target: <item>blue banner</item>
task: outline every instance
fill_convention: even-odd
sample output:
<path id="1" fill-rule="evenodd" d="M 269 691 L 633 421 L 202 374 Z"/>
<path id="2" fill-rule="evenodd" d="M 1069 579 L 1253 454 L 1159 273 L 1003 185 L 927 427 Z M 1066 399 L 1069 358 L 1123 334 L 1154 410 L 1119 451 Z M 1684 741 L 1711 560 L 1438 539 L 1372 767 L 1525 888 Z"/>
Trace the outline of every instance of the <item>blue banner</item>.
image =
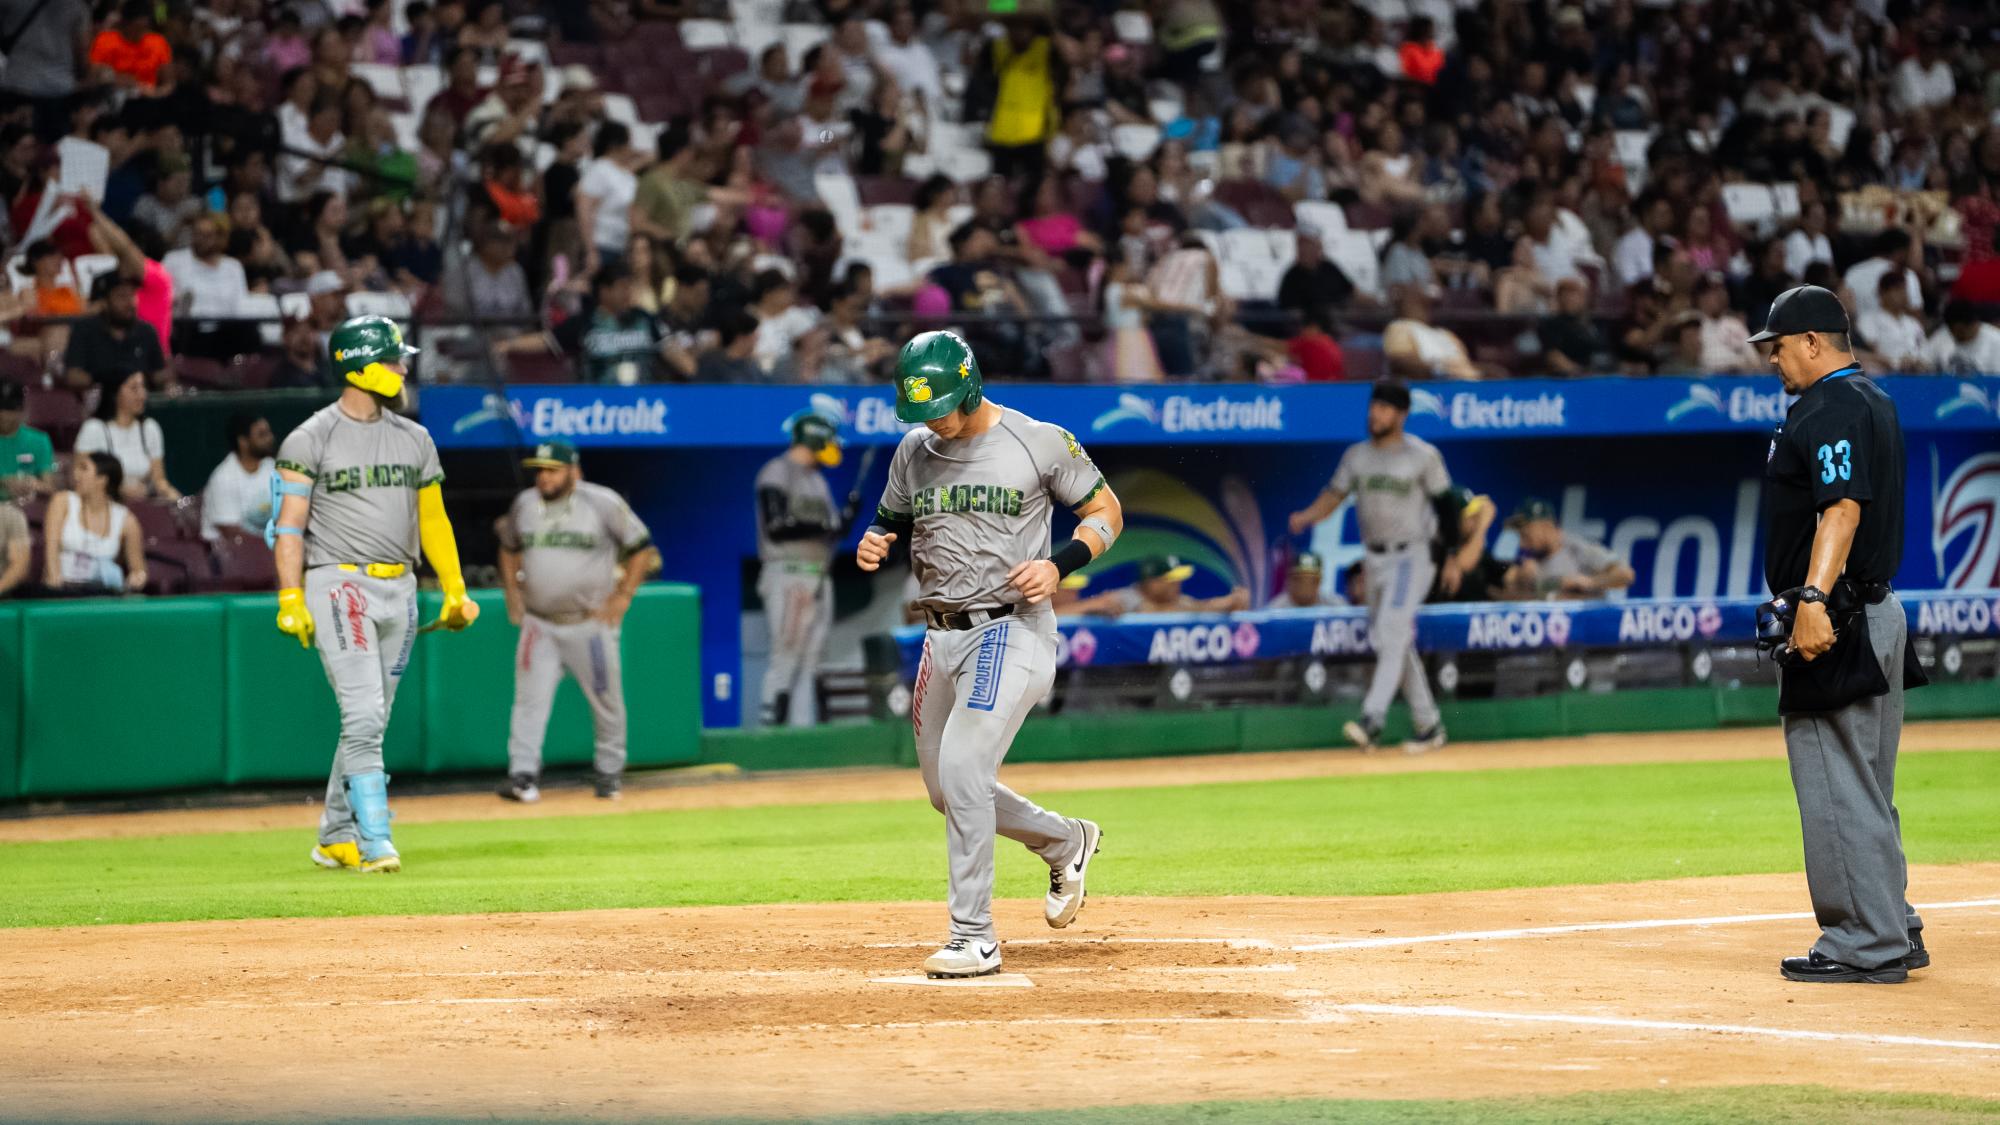
<path id="1" fill-rule="evenodd" d="M 1744 645 L 1754 643 L 1757 599 L 1490 603 L 1428 606 L 1417 613 L 1417 646 L 1421 651 L 1443 653 L 1663 647 L 1685 644 Z M 1117 619 L 1075 618 L 1059 622 L 1058 668 L 1130 665 L 1207 665 L 1308 657 L 1363 657 L 1372 653 L 1364 607 L 1336 607 L 1321 609 L 1256 611 L 1222 615 L 1136 614 Z M 1899 593 L 1913 636 L 2000 636 L 2000 598 L 1935 592 Z M 926 632 L 921 626 L 907 626 L 895 632 L 906 680 L 914 677 Z"/>
<path id="2" fill-rule="evenodd" d="M 511 386 L 504 389 L 441 385 L 422 390 L 423 419 L 441 448 L 492 448 L 560 438 L 584 448 L 769 447 L 793 412 L 810 406 L 840 421 L 850 444 L 893 443 L 908 427 L 894 418 L 892 393 L 884 386 L 743 386 L 737 385 Z M 1522 380 L 1413 384 L 1409 431 L 1430 439 L 1605 436 L 1769 432 L 1790 404 L 1775 378 L 1719 377 L 1709 379 L 1604 377 L 1573 380 Z M 1350 442 L 1366 409 L 1367 385 L 1052 386 L 995 384 L 992 396 L 1012 408 L 1068 427 L 1087 443 L 1126 445 Z M 1889 377 L 1882 382 L 1896 400 L 1908 430 L 1992 430 L 2000 378 Z"/>

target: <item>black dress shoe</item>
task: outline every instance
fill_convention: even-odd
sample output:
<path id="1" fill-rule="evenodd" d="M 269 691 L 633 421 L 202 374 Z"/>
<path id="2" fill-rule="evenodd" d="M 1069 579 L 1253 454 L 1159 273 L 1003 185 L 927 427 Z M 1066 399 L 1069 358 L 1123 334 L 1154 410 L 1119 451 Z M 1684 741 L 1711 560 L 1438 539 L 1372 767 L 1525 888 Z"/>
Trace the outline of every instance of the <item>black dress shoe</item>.
<path id="1" fill-rule="evenodd" d="M 1781 961 L 1781 974 L 1786 979 L 1803 982 L 1834 983 L 1850 982 L 1887 984 L 1904 982 L 1909 977 L 1903 959 L 1877 968 L 1865 969 L 1832 960 L 1813 950 L 1807 956 L 1786 958 Z"/>
<path id="2" fill-rule="evenodd" d="M 1928 968 L 1932 962 L 1924 944 L 1921 930 L 1909 930 L 1908 935 L 1911 948 L 1909 953 L 1902 959 L 1901 963 L 1905 970 L 1913 971 Z"/>

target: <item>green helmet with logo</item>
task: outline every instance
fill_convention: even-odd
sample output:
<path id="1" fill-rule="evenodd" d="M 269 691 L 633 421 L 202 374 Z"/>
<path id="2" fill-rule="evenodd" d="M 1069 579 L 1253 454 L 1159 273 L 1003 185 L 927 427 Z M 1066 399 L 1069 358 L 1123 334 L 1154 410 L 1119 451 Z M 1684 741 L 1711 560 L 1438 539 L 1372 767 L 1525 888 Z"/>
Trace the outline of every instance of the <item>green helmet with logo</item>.
<path id="1" fill-rule="evenodd" d="M 785 420 L 784 427 L 793 444 L 803 446 L 811 451 L 819 463 L 827 467 L 836 467 L 842 462 L 842 446 L 837 422 L 810 408 L 795 412 Z"/>
<path id="2" fill-rule="evenodd" d="M 372 315 L 349 319 L 333 330 L 329 338 L 329 352 L 334 371 L 353 385 L 385 397 L 394 398 L 403 390 L 404 376 L 384 365 L 390 363 L 400 363 L 419 351 L 406 344 L 398 325 L 387 317 Z"/>
<path id="3" fill-rule="evenodd" d="M 941 418 L 956 410 L 969 415 L 977 410 L 983 401 L 981 373 L 972 348 L 962 337 L 951 331 L 928 331 L 915 336 L 901 349 L 896 366 L 896 415 L 904 423 L 920 423 Z"/>

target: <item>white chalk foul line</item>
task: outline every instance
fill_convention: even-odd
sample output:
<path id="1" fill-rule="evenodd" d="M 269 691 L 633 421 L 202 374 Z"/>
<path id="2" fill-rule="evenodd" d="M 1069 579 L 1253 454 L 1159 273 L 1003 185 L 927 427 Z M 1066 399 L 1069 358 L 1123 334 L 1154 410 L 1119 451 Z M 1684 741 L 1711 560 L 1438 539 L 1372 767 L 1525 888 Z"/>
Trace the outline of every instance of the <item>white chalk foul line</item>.
<path id="1" fill-rule="evenodd" d="M 1289 947 L 1290 952 L 1322 952 L 1393 947 L 1453 941 L 1487 941 L 1581 933 L 1748 924 L 1767 922 L 1812 919 L 1811 912 L 1776 913 L 1588 923 L 1480 931 L 1464 931 L 1410 936 L 1376 937 L 1294 945 Z M 2000 899 L 1982 899 L 1956 902 L 1917 904 L 1918 911 L 1934 911 L 2000 907 Z"/>
<path id="2" fill-rule="evenodd" d="M 1006 947 L 1049 945 L 1081 946 L 1119 944 L 1140 945 L 1220 945 L 1228 948 L 1268 950 L 1278 948 L 1272 940 L 1260 938 L 1205 937 L 1092 937 L 1088 938 L 1041 938 L 1007 939 L 1002 942 Z M 884 942 L 866 944 L 862 948 L 877 949 L 902 949 L 935 948 L 936 942 Z"/>
<path id="3" fill-rule="evenodd" d="M 1823 1031 L 1554 1013 L 1528 1013 L 1478 1010 L 1446 1005 L 1405 1006 L 1359 1003 L 1325 1005 L 1323 1009 L 1354 1014 L 1508 1022 L 1547 1023 L 1578 1026 L 1730 1035 L 1802 1041 L 1926 1047 L 1970 1051 L 2000 1052 L 2000 1042 L 1940 1039 L 1914 1036 Z"/>

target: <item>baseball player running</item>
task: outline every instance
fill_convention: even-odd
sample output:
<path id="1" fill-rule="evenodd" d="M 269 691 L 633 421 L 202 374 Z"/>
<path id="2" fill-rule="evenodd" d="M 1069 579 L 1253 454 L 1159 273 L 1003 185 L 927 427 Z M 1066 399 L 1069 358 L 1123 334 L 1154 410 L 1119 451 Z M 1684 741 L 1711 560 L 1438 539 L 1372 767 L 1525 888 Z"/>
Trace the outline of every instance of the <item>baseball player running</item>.
<path id="1" fill-rule="evenodd" d="M 1430 543 L 1440 526 L 1439 511 L 1448 511 L 1451 528 L 1457 528 L 1457 507 L 1442 457 L 1432 445 L 1403 431 L 1411 400 L 1407 386 L 1387 379 L 1374 385 L 1368 405 L 1368 441 L 1348 446 L 1329 483 L 1312 505 L 1290 515 L 1290 530 L 1296 535 L 1331 515 L 1349 495 L 1355 497 L 1360 535 L 1366 548 L 1364 570 L 1370 637 L 1377 659 L 1360 718 L 1343 726 L 1348 738 L 1366 751 L 1376 747 L 1389 705 L 1400 689 L 1410 707 L 1414 734 L 1403 746 L 1411 754 L 1442 748 L 1447 738 L 1414 643 L 1415 617 L 1432 584 L 1434 566 Z"/>
<path id="2" fill-rule="evenodd" d="M 991 915 L 994 833 L 1019 841 L 1051 866 L 1044 918 L 1053 929 L 1071 925 L 1084 899 L 1087 868 L 1102 836 L 1097 825 L 1046 811 L 998 782 L 996 773 L 1027 713 L 1050 690 L 1056 668 L 1056 618 L 1049 601 L 1062 580 L 1111 546 L 1122 527 L 1122 510 L 1098 470 L 1070 433 L 984 399 L 977 360 L 966 342 L 953 332 L 920 333 L 903 347 L 897 364 L 896 411 L 902 421 L 921 424 L 896 447 L 876 518 L 856 549 L 862 571 L 880 568 L 897 539 L 907 539 L 928 629 L 914 692 L 912 717 L 921 769 L 932 804 L 946 816 L 949 879 L 950 940 L 923 964 L 931 978 L 975 977 L 999 971 L 1002 961 Z M 1075 510 L 1081 520 L 1071 540 L 1050 552 L 1051 513 L 1057 503 Z"/>
<path id="3" fill-rule="evenodd" d="M 322 867 L 373 872 L 399 872 L 400 856 L 392 842 L 382 746 L 388 716 L 417 633 L 415 567 L 420 546 L 439 578 L 446 599 L 436 626 L 458 632 L 474 622 L 479 608 L 467 598 L 454 537 L 441 497 L 442 470 L 434 443 L 424 427 L 391 410 L 402 396 L 411 349 L 392 320 L 372 316 L 350 319 L 334 330 L 328 342 L 333 367 L 347 382 L 336 402 L 315 413 L 288 435 L 279 450 L 268 541 L 273 544 L 279 583 L 277 628 L 318 651 L 341 713 L 341 728 L 313 860 Z"/>
<path id="4" fill-rule="evenodd" d="M 538 800 L 543 741 L 553 700 L 565 672 L 575 677 L 591 707 L 595 729 L 594 786 L 599 799 L 618 799 L 626 760 L 627 729 L 620 656 L 621 624 L 639 585 L 660 566 L 647 530 L 620 495 L 607 488 L 582 481 L 578 451 L 566 441 L 541 443 L 522 463 L 536 471 L 535 487 L 521 492 L 498 525 L 500 573 L 510 621 L 520 628 L 509 744 L 509 777 L 499 795 L 528 804 Z"/>
<path id="5" fill-rule="evenodd" d="M 836 424 L 821 414 L 804 409 L 787 420 L 790 448 L 764 465 L 755 479 L 761 571 L 758 586 L 770 629 L 770 657 L 761 692 L 763 725 L 812 726 L 817 720 L 815 682 L 833 610 L 827 570 L 833 547 L 850 524 L 851 514 L 837 511 L 822 470 L 839 466 L 843 455 Z"/>

